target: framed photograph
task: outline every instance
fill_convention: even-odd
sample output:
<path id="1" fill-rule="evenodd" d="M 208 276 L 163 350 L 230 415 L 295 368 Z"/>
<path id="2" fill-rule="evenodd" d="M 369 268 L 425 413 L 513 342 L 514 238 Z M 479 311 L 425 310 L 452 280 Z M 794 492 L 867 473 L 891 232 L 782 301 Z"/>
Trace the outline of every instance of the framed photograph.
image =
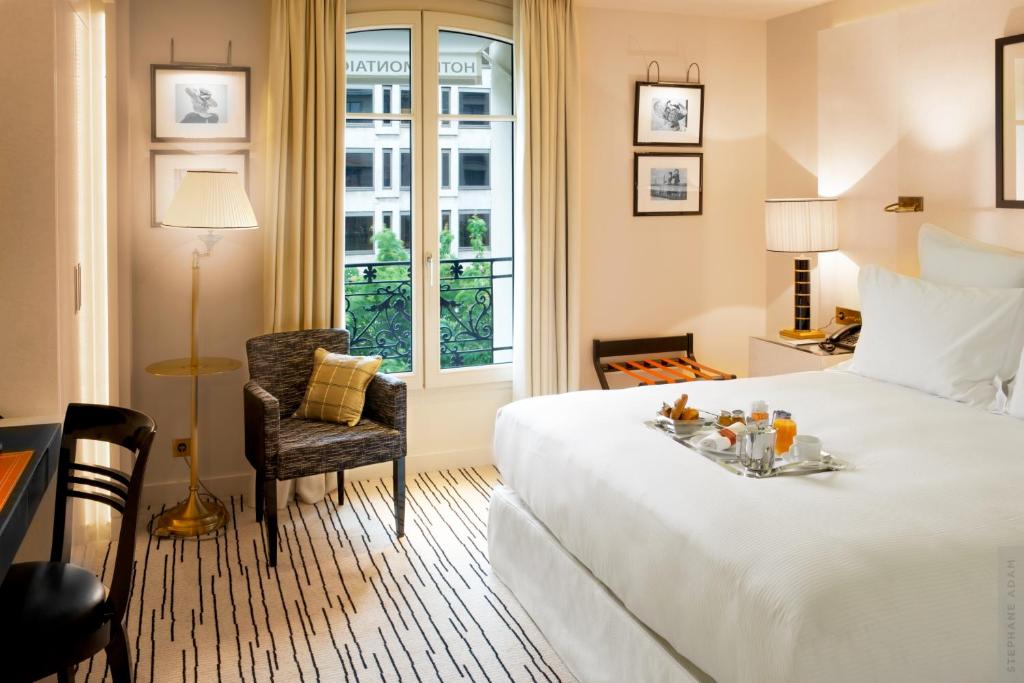
<path id="1" fill-rule="evenodd" d="M 636 82 L 634 129 L 634 146 L 702 146 L 703 140 L 704 85 L 682 83 L 682 84 L 647 82 Z"/>
<path id="2" fill-rule="evenodd" d="M 196 152 L 173 150 L 151 150 L 151 225 L 159 228 L 164 214 L 187 171 L 194 170 L 231 170 L 239 173 L 244 186 L 248 189 L 249 150 L 236 150 L 205 152 Z"/>
<path id="3" fill-rule="evenodd" d="M 996 206 L 1003 208 L 1024 208 L 1024 34 L 996 40 L 996 142 Z"/>
<path id="4" fill-rule="evenodd" d="M 151 129 L 153 142 L 175 142 L 196 141 L 219 142 L 248 142 L 250 138 L 250 67 L 170 65 L 151 65 Z"/>
<path id="5" fill-rule="evenodd" d="M 703 153 L 634 153 L 634 216 L 655 216 L 702 215 L 702 175 Z"/>

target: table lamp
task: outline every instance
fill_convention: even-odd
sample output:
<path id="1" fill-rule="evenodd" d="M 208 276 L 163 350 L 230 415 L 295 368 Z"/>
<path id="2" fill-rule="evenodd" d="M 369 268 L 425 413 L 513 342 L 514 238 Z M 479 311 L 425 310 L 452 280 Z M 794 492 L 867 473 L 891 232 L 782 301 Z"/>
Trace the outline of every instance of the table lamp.
<path id="1" fill-rule="evenodd" d="M 768 251 L 798 254 L 794 260 L 794 327 L 778 332 L 783 337 L 798 340 L 813 340 L 825 338 L 824 332 L 811 328 L 811 284 L 810 253 L 833 251 L 838 249 L 837 199 L 811 198 L 807 199 L 767 199 L 765 209 L 766 247 Z"/>
<path id="2" fill-rule="evenodd" d="M 192 384 L 190 423 L 191 428 L 190 443 L 179 445 L 182 453 L 190 456 L 190 482 L 186 499 L 156 517 L 151 524 L 151 532 L 158 536 L 192 537 L 215 531 L 227 525 L 228 513 L 223 503 L 213 496 L 199 494 L 198 381 L 200 376 L 229 372 L 241 368 L 241 362 L 235 359 L 199 356 L 197 340 L 200 260 L 211 255 L 213 247 L 222 237 L 221 230 L 258 228 L 253 210 L 237 171 L 187 171 L 162 220 L 162 227 L 206 230 L 199 238 L 205 246 L 203 250 L 195 249 L 192 255 L 190 357 L 162 361 L 148 366 L 145 371 L 157 376 L 190 377 Z"/>

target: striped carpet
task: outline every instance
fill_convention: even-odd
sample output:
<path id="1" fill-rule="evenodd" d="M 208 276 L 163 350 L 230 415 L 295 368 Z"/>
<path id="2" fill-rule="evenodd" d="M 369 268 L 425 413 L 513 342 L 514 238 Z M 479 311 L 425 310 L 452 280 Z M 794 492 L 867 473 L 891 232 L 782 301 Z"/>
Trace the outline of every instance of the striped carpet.
<path id="1" fill-rule="evenodd" d="M 511 594 L 489 572 L 486 549 L 487 506 L 499 474 L 492 467 L 435 472 L 410 477 L 407 488 L 406 537 L 395 539 L 389 479 L 348 482 L 343 507 L 333 496 L 315 505 L 291 504 L 279 514 L 281 539 L 277 571 L 267 567 L 265 541 L 248 500 L 230 499 L 233 518 L 226 532 L 215 539 L 178 541 L 140 537 L 127 624 L 137 681 L 550 681 L 574 680 Z M 110 543 L 77 548 L 73 560 L 104 575 L 112 570 L 113 554 Z M 79 668 L 78 681 L 100 681 L 107 674 L 101 654 Z"/>

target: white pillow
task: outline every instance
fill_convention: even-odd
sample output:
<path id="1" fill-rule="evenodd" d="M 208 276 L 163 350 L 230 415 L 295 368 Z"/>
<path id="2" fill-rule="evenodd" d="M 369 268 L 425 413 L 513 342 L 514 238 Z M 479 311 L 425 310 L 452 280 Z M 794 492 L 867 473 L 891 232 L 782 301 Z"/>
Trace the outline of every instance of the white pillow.
<path id="1" fill-rule="evenodd" d="M 992 406 L 999 386 L 1016 371 L 1024 338 L 1024 289 L 990 289 L 947 286 L 896 274 L 876 266 L 861 268 L 858 285 L 864 325 L 855 351 L 852 370 L 862 375 L 915 388 L 939 396 L 987 408 Z"/>
<path id="2" fill-rule="evenodd" d="M 1014 251 L 964 238 L 931 224 L 924 224 L 919 231 L 918 250 L 922 279 L 941 284 L 973 287 L 1010 288 L 1024 287 L 1024 253 Z"/>

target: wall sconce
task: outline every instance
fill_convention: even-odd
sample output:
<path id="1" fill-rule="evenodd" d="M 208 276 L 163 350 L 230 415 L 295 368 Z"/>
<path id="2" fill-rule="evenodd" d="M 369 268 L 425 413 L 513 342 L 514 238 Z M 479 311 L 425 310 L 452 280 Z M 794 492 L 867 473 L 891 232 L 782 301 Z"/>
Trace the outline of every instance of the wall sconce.
<path id="1" fill-rule="evenodd" d="M 884 207 L 884 211 L 892 213 L 924 212 L 924 201 L 923 197 L 899 196 L 897 202 L 888 205 Z"/>

